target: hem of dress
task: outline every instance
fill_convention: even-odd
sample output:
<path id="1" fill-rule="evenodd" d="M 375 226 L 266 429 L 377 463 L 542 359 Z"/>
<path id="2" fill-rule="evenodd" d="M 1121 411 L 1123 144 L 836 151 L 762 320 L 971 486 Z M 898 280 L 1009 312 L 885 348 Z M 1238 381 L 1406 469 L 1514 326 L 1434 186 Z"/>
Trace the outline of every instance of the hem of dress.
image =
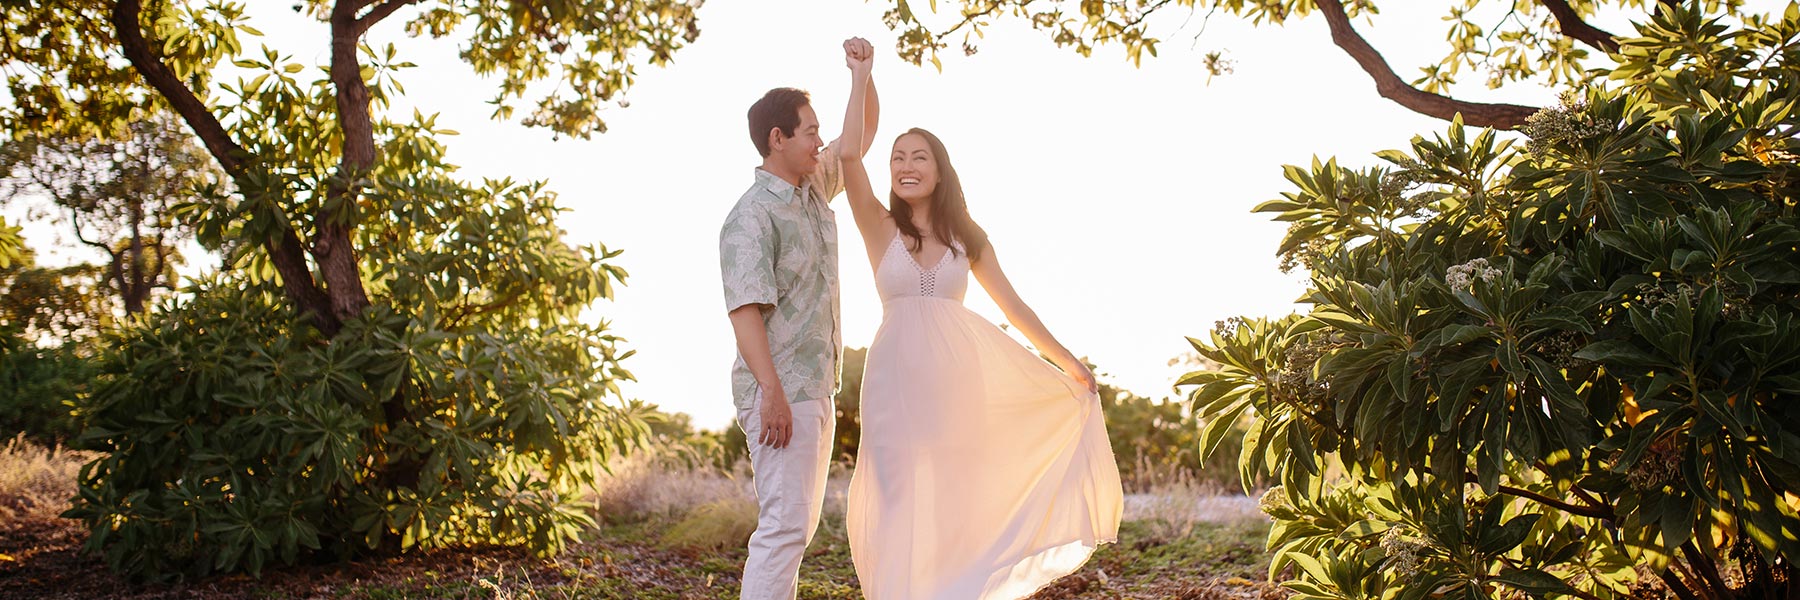
<path id="1" fill-rule="evenodd" d="M 1022 595 L 1007 597 L 998 597 L 993 600 L 1021 600 L 1032 596 L 1054 585 L 1062 579 L 1074 574 L 1084 568 L 1092 560 L 1093 556 L 1103 544 L 1118 544 L 1118 538 L 1096 540 L 1092 547 L 1088 548 L 1081 561 L 1070 568 L 1060 572 L 1044 583 Z"/>

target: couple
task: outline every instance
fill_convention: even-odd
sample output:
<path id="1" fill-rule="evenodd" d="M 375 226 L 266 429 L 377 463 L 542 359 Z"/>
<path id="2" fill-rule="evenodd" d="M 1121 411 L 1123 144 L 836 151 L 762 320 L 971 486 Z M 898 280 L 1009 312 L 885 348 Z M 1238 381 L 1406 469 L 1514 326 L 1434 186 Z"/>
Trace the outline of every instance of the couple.
<path id="1" fill-rule="evenodd" d="M 1099 543 L 1116 540 L 1123 495 L 1090 370 L 1054 339 L 1012 289 L 983 230 L 969 218 L 959 179 L 940 140 L 915 128 L 896 138 L 889 158 L 891 193 L 886 207 L 877 200 L 861 159 L 870 150 L 879 106 L 870 74 L 874 48 L 858 37 L 843 44 L 852 82 L 841 136 L 821 150 L 819 122 L 805 92 L 787 88 L 771 90 L 749 110 L 750 135 L 763 160 L 752 185 L 730 212 L 721 231 L 721 264 L 726 301 L 739 352 L 732 376 L 738 420 L 748 437 L 759 513 L 742 582 L 743 599 L 793 599 L 799 565 L 820 516 L 835 421 L 833 403 L 840 361 L 837 231 L 829 201 L 845 191 L 883 303 L 883 321 L 868 352 L 861 398 L 862 438 L 847 505 L 847 532 L 861 589 L 869 600 L 1020 599 L 1080 567 Z M 1018 329 L 1056 364 L 1046 362 L 961 304 L 971 272 Z"/>

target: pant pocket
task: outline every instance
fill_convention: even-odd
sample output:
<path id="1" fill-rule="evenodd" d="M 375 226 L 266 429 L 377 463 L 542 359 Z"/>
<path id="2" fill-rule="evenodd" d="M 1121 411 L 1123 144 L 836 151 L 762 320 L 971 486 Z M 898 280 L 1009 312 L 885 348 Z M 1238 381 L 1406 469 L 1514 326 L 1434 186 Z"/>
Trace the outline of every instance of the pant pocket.
<path id="1" fill-rule="evenodd" d="M 761 395 L 760 388 L 752 391 L 750 406 L 737 409 L 737 417 L 738 425 L 745 434 L 751 446 L 756 445 L 756 440 L 760 427 L 760 411 Z"/>

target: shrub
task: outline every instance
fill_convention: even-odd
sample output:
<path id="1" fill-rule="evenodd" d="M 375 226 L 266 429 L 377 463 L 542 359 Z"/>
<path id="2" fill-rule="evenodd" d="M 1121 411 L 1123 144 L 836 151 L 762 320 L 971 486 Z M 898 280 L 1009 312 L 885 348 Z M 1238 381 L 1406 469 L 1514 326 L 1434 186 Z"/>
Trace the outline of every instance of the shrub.
<path id="1" fill-rule="evenodd" d="M 491 180 L 476 188 L 443 177 L 420 174 L 416 180 L 390 181 L 372 191 L 385 216 L 361 230 L 374 302 L 327 338 L 284 298 L 264 256 L 239 247 L 226 274 L 198 281 L 142 318 L 104 335 L 95 386 L 84 408 L 88 427 L 73 445 L 105 453 L 82 473 L 80 496 L 67 514 L 85 522 L 92 532 L 87 549 L 103 553 L 113 567 L 144 579 L 259 569 L 270 562 L 293 563 L 308 555 L 344 557 L 468 543 L 520 544 L 545 554 L 558 551 L 592 522 L 579 494 L 607 459 L 643 443 L 649 407 L 619 398 L 618 381 L 630 378 L 615 336 L 581 314 L 625 279 L 623 269 L 606 262 L 619 252 L 567 245 L 553 219 L 559 209 L 541 185 Z"/>
<path id="2" fill-rule="evenodd" d="M 1266 496 L 1274 572 L 1293 566 L 1298 576 L 1285 584 L 1305 598 L 1545 597 L 1628 598 L 1665 586 L 1681 598 L 1774 597 L 1800 590 L 1800 523 L 1795 492 L 1800 478 L 1800 243 L 1794 110 L 1800 99 L 1800 10 L 1792 5 L 1780 19 L 1751 19 L 1738 31 L 1689 9 L 1666 9 L 1623 46 L 1610 88 L 1595 85 L 1532 117 L 1523 152 L 1490 131 L 1469 136 L 1461 129 L 1378 155 L 1392 166 L 1357 171 L 1328 162 L 1287 169 L 1298 190 L 1258 208 L 1293 224 L 1280 252 L 1311 270 L 1310 315 L 1233 321 L 1194 346 L 1224 369 L 1185 377 L 1209 448 L 1241 414 L 1255 418 L 1239 459 L 1244 479 L 1270 473 L 1284 484 Z"/>

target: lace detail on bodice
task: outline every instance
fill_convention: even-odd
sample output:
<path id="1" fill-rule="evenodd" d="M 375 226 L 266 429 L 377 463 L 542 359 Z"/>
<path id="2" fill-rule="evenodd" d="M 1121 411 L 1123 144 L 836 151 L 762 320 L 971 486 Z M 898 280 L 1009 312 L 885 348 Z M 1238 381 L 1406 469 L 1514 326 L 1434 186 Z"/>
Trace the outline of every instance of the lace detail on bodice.
<path id="1" fill-rule="evenodd" d="M 897 232 L 878 264 L 875 275 L 878 293 L 883 302 L 906 297 L 933 297 L 962 301 L 968 288 L 969 262 L 959 243 L 954 251 L 945 251 L 943 257 L 928 267 L 919 264 L 907 249 L 904 236 Z"/>

